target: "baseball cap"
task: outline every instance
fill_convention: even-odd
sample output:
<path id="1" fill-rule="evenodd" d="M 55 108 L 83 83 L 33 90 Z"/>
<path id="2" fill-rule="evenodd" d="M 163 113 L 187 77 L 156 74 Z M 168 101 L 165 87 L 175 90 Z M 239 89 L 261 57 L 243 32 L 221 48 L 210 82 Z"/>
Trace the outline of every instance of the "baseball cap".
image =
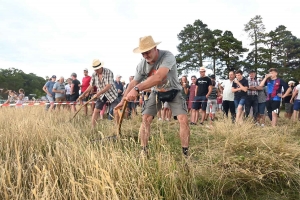
<path id="1" fill-rule="evenodd" d="M 88 69 L 86 68 L 82 71 L 87 71 L 88 73 Z"/>
<path id="2" fill-rule="evenodd" d="M 117 77 L 120 78 L 118 77 L 122 78 L 122 76 L 118 74 L 115 76 Z"/>
<path id="3" fill-rule="evenodd" d="M 252 69 L 252 71 L 251 69 L 249 73 L 256 73 L 256 71 Z"/>
<path id="4" fill-rule="evenodd" d="M 52 75 L 51 79 L 52 78 L 56 78 L 56 75 Z"/>

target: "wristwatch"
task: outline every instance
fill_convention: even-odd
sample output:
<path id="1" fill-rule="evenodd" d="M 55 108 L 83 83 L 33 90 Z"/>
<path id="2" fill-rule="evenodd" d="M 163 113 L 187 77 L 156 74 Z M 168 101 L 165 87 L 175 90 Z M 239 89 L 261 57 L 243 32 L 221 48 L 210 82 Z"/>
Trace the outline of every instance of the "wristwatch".
<path id="1" fill-rule="evenodd" d="M 139 94 L 139 89 L 136 85 L 134 88 L 134 90 L 136 90 Z"/>

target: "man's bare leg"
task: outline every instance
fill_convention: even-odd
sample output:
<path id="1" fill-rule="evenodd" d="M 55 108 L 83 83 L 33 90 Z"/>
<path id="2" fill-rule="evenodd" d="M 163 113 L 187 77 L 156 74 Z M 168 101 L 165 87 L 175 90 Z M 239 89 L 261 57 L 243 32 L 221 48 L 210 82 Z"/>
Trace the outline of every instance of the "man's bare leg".
<path id="1" fill-rule="evenodd" d="M 241 123 L 243 120 L 242 121 L 243 115 L 243 106 L 242 105 L 238 105 L 236 117 L 236 121 L 237 123 Z"/>
<path id="2" fill-rule="evenodd" d="M 200 123 L 203 123 L 205 119 L 206 115 L 206 109 L 204 112 L 201 108 L 201 119 Z"/>
<path id="3" fill-rule="evenodd" d="M 180 130 L 179 134 L 180 134 L 181 145 L 183 148 L 187 148 L 189 147 L 190 133 L 190 129 L 188 123 L 188 119 L 187 115 L 183 114 L 179 115 L 178 114 L 177 118 L 179 122 L 180 126 Z"/>
<path id="4" fill-rule="evenodd" d="M 152 122 L 153 118 L 153 116 L 145 114 L 142 117 L 142 123 L 140 128 L 140 132 L 141 144 L 142 148 L 146 150 L 146 148 L 147 148 L 150 135 L 150 126 Z"/>
<path id="5" fill-rule="evenodd" d="M 278 113 L 272 111 L 272 122 L 271 123 L 273 127 L 275 127 L 277 123 L 278 117 Z"/>
<path id="6" fill-rule="evenodd" d="M 92 116 L 92 127 L 95 128 L 98 117 L 98 112 L 99 114 L 100 110 L 95 108 Z"/>

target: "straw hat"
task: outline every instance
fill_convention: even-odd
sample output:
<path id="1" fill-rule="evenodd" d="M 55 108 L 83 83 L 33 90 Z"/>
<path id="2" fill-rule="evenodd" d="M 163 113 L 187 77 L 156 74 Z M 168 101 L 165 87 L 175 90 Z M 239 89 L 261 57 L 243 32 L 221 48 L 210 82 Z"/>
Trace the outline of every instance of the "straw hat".
<path id="1" fill-rule="evenodd" d="M 95 70 L 102 68 L 104 65 L 104 63 L 98 59 L 94 59 L 93 62 L 92 69 Z"/>
<path id="2" fill-rule="evenodd" d="M 200 73 L 202 71 L 206 71 L 206 68 L 204 67 L 200 67 L 200 71 L 199 69 Z"/>
<path id="3" fill-rule="evenodd" d="M 157 42 L 155 43 L 152 37 L 153 36 L 144 36 L 146 37 L 141 37 L 139 40 L 139 47 L 136 48 L 132 51 L 135 53 L 142 53 L 150 50 L 155 47 L 162 42 Z"/>

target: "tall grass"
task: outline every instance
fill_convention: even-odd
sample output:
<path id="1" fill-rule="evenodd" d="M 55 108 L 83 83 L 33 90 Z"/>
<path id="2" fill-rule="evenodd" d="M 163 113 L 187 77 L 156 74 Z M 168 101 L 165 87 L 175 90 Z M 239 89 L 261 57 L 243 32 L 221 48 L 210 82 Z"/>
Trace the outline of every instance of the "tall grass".
<path id="1" fill-rule="evenodd" d="M 150 149 L 148 160 L 140 155 L 140 147 L 138 139 L 138 132 L 141 119 L 137 117 L 123 122 L 122 132 L 125 136 L 117 141 L 100 141 L 95 139 L 116 133 L 116 126 L 112 121 L 100 120 L 96 131 L 92 131 L 90 124 L 90 117 L 86 117 L 80 114 L 74 121 L 69 121 L 72 114 L 66 111 L 49 113 L 38 107 L 25 107 L 24 109 L 4 108 L 0 109 L 0 199 L 300 199 L 300 148 L 299 144 L 300 134 L 300 123 L 294 124 L 280 117 L 280 124 L 277 128 L 265 127 L 257 127 L 246 121 L 242 126 L 232 124 L 229 120 L 221 119 L 214 124 L 212 129 L 205 126 L 191 127 L 191 134 L 190 157 L 186 159 L 182 157 L 178 133 L 179 127 L 175 120 L 169 123 L 154 120 L 151 129 L 152 138 L 149 145 Z"/>

